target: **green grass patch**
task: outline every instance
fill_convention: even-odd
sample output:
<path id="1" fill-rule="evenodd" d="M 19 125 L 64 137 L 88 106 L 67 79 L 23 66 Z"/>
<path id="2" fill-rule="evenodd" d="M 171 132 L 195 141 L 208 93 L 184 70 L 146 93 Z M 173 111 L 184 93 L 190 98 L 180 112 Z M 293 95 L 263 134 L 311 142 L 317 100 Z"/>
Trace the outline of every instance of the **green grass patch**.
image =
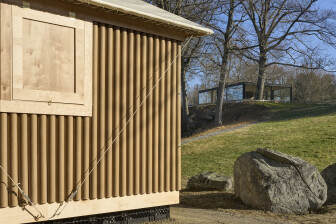
<path id="1" fill-rule="evenodd" d="M 318 104 L 292 104 L 270 103 L 264 103 L 272 112 L 272 116 L 271 120 L 231 132 L 197 141 L 186 144 L 182 146 L 182 177 L 186 178 L 204 171 L 212 171 L 222 175 L 233 176 L 233 166 L 236 159 L 243 153 L 255 150 L 257 148 L 268 148 L 300 157 L 313 164 L 320 170 L 331 164 L 336 163 L 336 105 Z"/>

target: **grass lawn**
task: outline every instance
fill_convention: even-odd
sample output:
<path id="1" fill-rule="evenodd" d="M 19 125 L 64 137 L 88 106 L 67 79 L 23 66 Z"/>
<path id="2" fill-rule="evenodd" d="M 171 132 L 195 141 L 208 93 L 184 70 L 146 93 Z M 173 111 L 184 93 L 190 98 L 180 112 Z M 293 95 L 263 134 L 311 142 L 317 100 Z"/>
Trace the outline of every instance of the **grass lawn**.
<path id="1" fill-rule="evenodd" d="M 246 152 L 265 147 L 300 157 L 316 166 L 320 171 L 331 164 L 336 163 L 336 105 L 312 104 L 294 104 L 264 103 L 272 112 L 272 116 L 271 120 L 238 130 L 220 135 L 189 143 L 182 146 L 182 178 L 185 179 L 200 172 L 211 171 L 224 175 L 233 176 L 233 166 L 236 159 L 242 154 Z"/>

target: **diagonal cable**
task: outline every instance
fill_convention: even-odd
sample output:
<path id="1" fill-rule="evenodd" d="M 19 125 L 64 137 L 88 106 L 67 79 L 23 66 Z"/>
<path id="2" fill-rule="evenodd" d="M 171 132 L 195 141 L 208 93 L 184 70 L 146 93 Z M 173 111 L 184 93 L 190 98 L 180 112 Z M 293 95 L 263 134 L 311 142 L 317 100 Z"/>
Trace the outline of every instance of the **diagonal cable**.
<path id="1" fill-rule="evenodd" d="M 27 200 L 39 214 L 38 216 L 34 216 L 34 218 L 37 222 L 39 218 L 43 218 L 45 216 L 42 213 L 31 200 L 24 192 L 20 187 L 19 184 L 14 181 L 4 168 L 0 165 L 0 167 L 7 176 L 13 183 L 18 189 L 19 191 L 23 196 L 23 197 L 27 199 Z"/>
<path id="2" fill-rule="evenodd" d="M 125 125 L 119 132 L 112 142 L 108 147 L 103 154 L 94 165 L 88 174 L 76 189 L 77 190 L 73 191 L 66 202 L 65 206 L 57 213 L 58 209 L 55 212 L 49 219 L 49 220 L 54 217 L 61 214 L 63 211 L 67 206 L 73 199 L 80 189 L 84 183 L 88 178 L 93 171 L 105 156 L 106 154 L 111 148 L 114 143 L 125 129 L 133 118 L 136 113 L 138 112 L 141 107 L 146 101 L 149 96 L 157 86 L 169 69 L 181 54 L 190 41 L 193 37 L 192 35 L 188 40 L 184 46 L 171 63 L 157 81 L 147 94 L 145 98 L 140 104 L 139 106 L 133 113 L 127 121 Z M 103 150 L 105 147 L 104 145 L 99 151 Z M 113 136 L 109 137 L 107 141 L 111 139 L 112 137 Z M 121 120 L 125 118 L 126 116 L 125 114 Z M 162 63 L 166 60 L 164 60 L 160 63 Z M 146 87 L 146 86 L 142 88 L 142 89 Z"/>

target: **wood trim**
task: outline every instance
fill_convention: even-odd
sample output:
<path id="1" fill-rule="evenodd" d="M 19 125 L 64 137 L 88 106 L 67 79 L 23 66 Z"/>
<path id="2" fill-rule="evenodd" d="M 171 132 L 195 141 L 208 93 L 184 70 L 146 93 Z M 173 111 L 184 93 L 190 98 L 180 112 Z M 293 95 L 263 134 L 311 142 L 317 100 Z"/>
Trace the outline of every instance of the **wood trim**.
<path id="1" fill-rule="evenodd" d="M 13 88 L 13 100 L 31 101 L 42 102 L 60 103 L 77 104 L 83 105 L 84 103 L 84 99 L 83 94 L 76 93 L 56 92 L 58 91 L 33 90 L 27 89 Z"/>
<path id="2" fill-rule="evenodd" d="M 3 112 L 12 113 L 35 114 L 55 115 L 74 116 L 87 116 L 92 117 L 92 106 L 69 104 L 51 103 L 49 106 L 47 102 L 17 101 L 8 101 L 0 100 L 0 111 Z"/>
<path id="3" fill-rule="evenodd" d="M 71 201 L 59 216 L 55 216 L 52 220 L 74 217 L 91 215 L 107 213 L 130 210 L 153 207 L 176 204 L 179 204 L 179 191 L 174 191 L 172 192 L 166 192 L 150 194 L 135 195 L 123 197 L 119 197 L 104 199 L 100 199 L 80 201 Z M 32 215 L 37 215 L 37 211 L 29 205 L 25 207 L 20 207 L 4 208 L 0 209 L 0 223 L 20 223 L 37 222 Z M 61 208 L 59 203 L 51 203 L 53 204 L 35 205 L 42 212 L 45 217 L 38 220 L 39 221 L 44 221 L 52 217 L 57 210 L 60 211 L 66 204 L 64 203 Z"/>
<path id="4" fill-rule="evenodd" d="M 2 100 L 11 100 L 11 90 L 12 82 L 11 78 L 12 70 L 12 39 L 11 35 L 12 29 L 12 23 L 10 18 L 12 17 L 11 13 L 11 5 L 1 3 L 0 8 L 1 12 L 0 13 L 0 26 L 1 30 L 0 35 L 0 49 L 1 47 L 0 62 L 1 69 L 0 76 L 0 82 L 1 80 L 0 87 L 1 85 L 0 93 L 1 91 L 0 98 Z"/>

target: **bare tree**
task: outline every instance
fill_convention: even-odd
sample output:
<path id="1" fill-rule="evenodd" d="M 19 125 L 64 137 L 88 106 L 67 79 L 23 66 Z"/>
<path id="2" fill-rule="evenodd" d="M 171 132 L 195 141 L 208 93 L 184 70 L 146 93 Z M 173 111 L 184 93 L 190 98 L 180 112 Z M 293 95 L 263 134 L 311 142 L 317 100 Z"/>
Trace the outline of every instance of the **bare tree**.
<path id="1" fill-rule="evenodd" d="M 249 21 L 246 25 L 253 28 L 247 32 L 249 42 L 241 42 L 239 48 L 245 57 L 258 63 L 259 68 L 257 84 L 257 89 L 255 99 L 263 99 L 264 85 L 266 78 L 266 68 L 275 64 L 287 66 L 302 67 L 306 66 L 298 62 L 302 55 L 307 56 L 312 56 L 308 53 L 315 50 L 312 39 L 321 40 L 331 45 L 335 46 L 335 26 L 330 25 L 330 19 L 334 16 L 334 12 L 330 10 L 320 11 L 314 4 L 318 0 L 304 0 L 300 1 L 294 0 L 241 0 L 242 5 L 246 14 L 248 15 Z M 313 69 L 325 69 L 327 65 L 321 59 L 317 59 L 316 67 Z"/>
<path id="2" fill-rule="evenodd" d="M 232 52 L 232 41 L 234 41 L 235 34 L 241 29 L 239 25 L 243 21 L 244 15 L 243 13 L 236 13 L 240 3 L 236 0 L 223 0 L 218 2 L 219 6 L 217 9 L 216 19 L 209 26 L 215 30 L 215 32 L 213 44 L 215 49 L 218 54 L 218 60 L 213 60 L 213 63 L 218 63 L 219 72 L 217 100 L 216 106 L 215 121 L 216 125 L 222 125 L 223 106 L 223 102 L 225 86 L 231 68 L 229 63 Z"/>
<path id="3" fill-rule="evenodd" d="M 165 10 L 200 24 L 208 24 L 213 18 L 214 9 L 215 3 L 214 5 L 215 0 L 205 0 L 201 1 L 197 0 L 144 0 L 147 2 L 157 6 Z M 183 46 L 185 50 L 184 51 L 181 58 L 181 79 L 182 101 L 182 125 L 183 131 L 188 131 L 189 121 L 188 99 L 187 90 L 187 75 L 192 68 L 192 64 L 199 56 L 202 49 L 204 45 L 204 38 L 200 37 L 198 38 L 193 38 L 190 42 L 189 40 L 188 46 Z"/>

